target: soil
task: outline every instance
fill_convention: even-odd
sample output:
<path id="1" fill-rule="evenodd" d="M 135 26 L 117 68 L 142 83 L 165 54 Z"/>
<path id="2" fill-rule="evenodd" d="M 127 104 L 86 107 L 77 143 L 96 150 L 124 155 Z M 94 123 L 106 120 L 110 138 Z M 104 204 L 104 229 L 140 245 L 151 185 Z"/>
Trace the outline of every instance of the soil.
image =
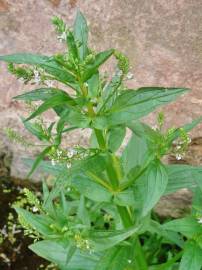
<path id="1" fill-rule="evenodd" d="M 23 187 L 28 187 L 33 190 L 39 190 L 39 186 L 31 184 L 27 181 L 20 181 L 16 179 L 11 179 L 7 176 L 2 176 L 0 179 L 0 231 L 4 234 L 4 239 L 0 246 L 0 270 L 32 270 L 45 269 L 47 262 L 42 259 L 34 254 L 33 252 L 28 249 L 29 244 L 33 243 L 31 239 L 23 235 L 23 232 L 18 232 L 19 230 L 15 228 L 15 225 L 17 218 L 15 211 L 11 207 L 12 203 L 16 201 Z M 13 229 L 9 229 L 9 213 L 14 216 L 13 223 L 10 227 Z M 10 234 L 11 230 L 13 230 L 15 234 Z M 43 265 L 45 267 L 39 267 Z"/>

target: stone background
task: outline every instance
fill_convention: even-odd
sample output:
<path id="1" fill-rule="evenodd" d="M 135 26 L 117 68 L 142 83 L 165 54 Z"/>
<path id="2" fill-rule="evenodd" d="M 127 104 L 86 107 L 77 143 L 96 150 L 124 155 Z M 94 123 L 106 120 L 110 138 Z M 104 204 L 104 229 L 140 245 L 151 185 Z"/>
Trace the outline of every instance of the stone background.
<path id="1" fill-rule="evenodd" d="M 134 79 L 128 83 L 132 87 L 160 85 L 170 87 L 190 87 L 193 91 L 178 101 L 168 106 L 164 110 L 166 114 L 167 126 L 178 125 L 188 122 L 202 114 L 202 12 L 202 1 L 196 0 L 99 0 L 0 0 L 0 55 L 18 52 L 29 52 L 49 54 L 59 52 L 62 47 L 57 41 L 50 20 L 53 15 L 61 16 L 71 25 L 75 16 L 78 6 L 87 17 L 91 31 L 91 42 L 96 49 L 103 50 L 112 47 L 119 49 L 126 53 L 131 58 L 131 71 L 134 75 Z M 11 172 L 15 177 L 24 177 L 24 168 L 20 159 L 25 153 L 21 147 L 10 143 L 3 132 L 4 127 L 12 127 L 28 136 L 22 129 L 20 117 L 24 112 L 24 107 L 19 103 L 12 101 L 12 97 L 28 89 L 28 86 L 24 86 L 13 77 L 7 73 L 5 64 L 0 63 L 0 135 L 1 147 L 4 151 L 11 150 L 13 157 Z M 86 142 L 87 134 L 81 134 L 75 133 L 67 143 L 72 144 L 79 142 Z M 193 138 L 202 136 L 201 125 L 192 132 Z M 154 113 L 147 118 L 149 123 L 154 123 L 156 114 Z"/>

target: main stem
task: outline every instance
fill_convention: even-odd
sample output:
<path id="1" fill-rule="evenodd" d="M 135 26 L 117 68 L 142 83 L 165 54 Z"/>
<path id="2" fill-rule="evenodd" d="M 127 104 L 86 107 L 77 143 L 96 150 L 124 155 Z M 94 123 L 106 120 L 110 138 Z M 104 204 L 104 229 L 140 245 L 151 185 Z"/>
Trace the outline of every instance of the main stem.
<path id="1" fill-rule="evenodd" d="M 111 166 L 106 168 L 108 176 L 113 188 L 116 189 L 118 188 L 120 179 L 121 179 L 121 172 L 120 167 L 118 163 L 117 158 L 113 153 L 109 153 L 109 155 Z M 136 236 L 135 252 L 136 256 L 136 270 L 148 270 L 148 268 L 145 256 L 138 236 Z M 127 228 L 131 227 L 133 224 L 130 213 L 127 208 L 128 207 L 121 206 L 117 206 L 118 211 L 119 213 L 124 227 Z M 98 129 L 94 129 L 94 130 L 97 140 L 99 147 L 103 150 L 107 150 L 107 145 L 105 139 L 103 135 L 103 131 Z M 95 113 L 91 102 L 89 102 L 87 106 L 89 116 L 91 117 L 95 117 L 96 115 Z M 83 84 L 81 84 L 81 88 L 84 96 L 87 96 L 88 93 L 87 90 Z"/>
<path id="2" fill-rule="evenodd" d="M 110 179 L 111 183 L 113 187 L 117 188 L 119 183 L 120 177 L 120 169 L 117 165 L 117 159 L 115 155 L 114 154 L 110 154 L 111 159 L 112 163 L 111 166 L 106 168 L 107 169 L 107 173 Z M 136 268 L 133 270 L 148 270 L 148 268 L 145 256 L 138 236 L 136 236 L 135 246 L 136 262 Z M 128 207 L 121 206 L 117 206 L 118 211 L 122 221 L 124 227 L 127 228 L 132 227 L 133 223 L 130 213 L 127 208 Z M 95 132 L 98 143 L 101 148 L 104 144 L 106 147 L 106 144 L 103 136 L 101 136 L 102 132 L 101 130 L 94 130 Z"/>

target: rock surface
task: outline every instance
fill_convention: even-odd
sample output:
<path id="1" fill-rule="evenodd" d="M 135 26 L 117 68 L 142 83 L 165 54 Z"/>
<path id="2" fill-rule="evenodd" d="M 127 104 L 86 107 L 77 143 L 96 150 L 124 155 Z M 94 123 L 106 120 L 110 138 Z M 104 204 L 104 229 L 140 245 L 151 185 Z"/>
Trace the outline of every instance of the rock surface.
<path id="1" fill-rule="evenodd" d="M 166 114 L 167 126 L 180 125 L 197 117 L 201 114 L 202 98 L 202 54 L 201 50 L 202 44 L 202 2 L 195 0 L 191 1 L 181 0 L 152 0 L 148 1 L 128 0 L 104 0 L 100 1 L 92 0 L 42 0 L 38 1 L 32 0 L 0 0 L 0 55 L 18 52 L 31 52 L 47 54 L 58 52 L 63 48 L 57 41 L 50 20 L 53 15 L 59 15 L 71 25 L 75 16 L 77 8 L 81 9 L 87 17 L 91 31 L 90 41 L 97 50 L 101 50 L 114 47 L 126 53 L 131 58 L 131 71 L 135 77 L 129 82 L 129 86 L 135 88 L 140 86 L 159 85 L 170 87 L 175 86 L 182 86 L 191 88 L 192 92 L 182 98 L 178 101 L 164 108 Z M 0 64 L 0 140 L 13 154 L 13 160 L 11 168 L 12 175 L 24 178 L 26 173 L 20 158 L 26 153 L 20 146 L 10 143 L 5 136 L 3 128 L 9 126 L 21 132 L 29 139 L 29 135 L 22 129 L 20 115 L 25 115 L 25 110 L 22 104 L 12 101 L 12 97 L 28 89 L 28 86 L 24 86 L 13 77 L 7 73 L 6 64 Z M 66 143 L 70 145 L 80 142 L 87 143 L 88 132 L 81 135 L 78 131 Z M 201 136 L 201 125 L 193 131 L 193 137 Z M 152 113 L 146 120 L 151 123 L 155 123 L 156 113 Z"/>

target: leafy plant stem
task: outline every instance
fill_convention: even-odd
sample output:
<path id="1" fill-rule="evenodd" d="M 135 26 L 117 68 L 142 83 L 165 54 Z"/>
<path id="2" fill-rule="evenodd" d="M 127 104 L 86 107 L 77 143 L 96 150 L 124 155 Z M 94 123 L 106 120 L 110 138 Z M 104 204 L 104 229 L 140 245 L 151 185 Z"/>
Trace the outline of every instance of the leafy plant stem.
<path id="1" fill-rule="evenodd" d="M 107 149 L 106 148 L 106 145 L 105 140 L 103 134 L 103 132 L 102 131 L 98 129 L 94 129 L 94 130 L 97 140 L 98 143 L 100 148 L 103 150 Z"/>
<path id="2" fill-rule="evenodd" d="M 139 270 L 148 270 L 147 262 L 146 261 L 142 247 L 138 236 L 136 239 L 136 248 L 135 246 L 136 259 L 138 267 Z"/>
<path id="3" fill-rule="evenodd" d="M 136 245 L 134 245 L 135 251 L 136 266 L 138 270 L 148 270 L 148 268 L 145 256 L 138 236 L 135 236 L 136 240 Z M 122 222 L 124 227 L 128 228 L 129 227 L 133 224 L 131 218 L 130 214 L 127 208 L 122 206 L 117 206 L 117 208 L 119 212 Z"/>

